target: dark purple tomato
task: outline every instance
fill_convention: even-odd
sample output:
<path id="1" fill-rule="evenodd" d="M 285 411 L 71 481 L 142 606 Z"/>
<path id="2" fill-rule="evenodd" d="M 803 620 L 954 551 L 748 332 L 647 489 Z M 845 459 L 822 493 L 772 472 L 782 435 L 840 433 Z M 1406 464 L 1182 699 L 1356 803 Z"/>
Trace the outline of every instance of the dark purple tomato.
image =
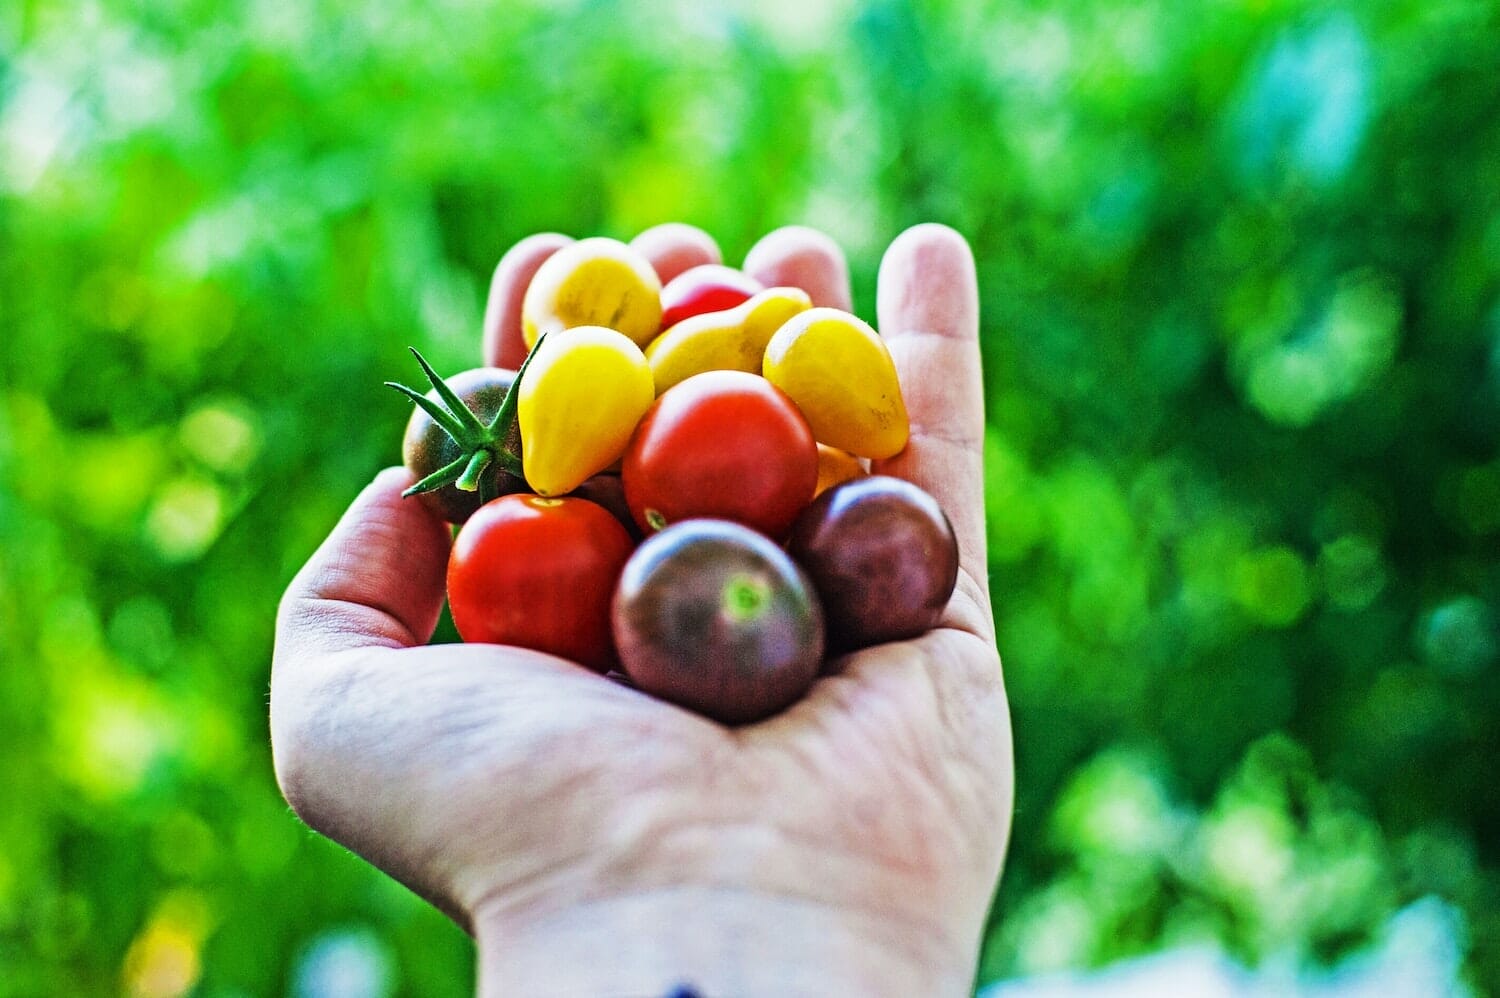
<path id="1" fill-rule="evenodd" d="M 404 434 L 402 453 L 404 463 L 419 480 L 460 457 L 459 447 L 443 428 L 437 425 L 421 407 L 415 407 Z M 481 421 L 488 424 L 496 415 L 515 376 L 515 372 L 504 369 L 483 367 L 464 371 L 444 380 Z M 418 496 L 433 513 L 452 523 L 463 524 L 481 506 L 481 492 L 463 492 L 453 484 Z M 492 465 L 485 473 L 487 498 L 530 490 L 522 478 L 509 474 Z M 436 391 L 426 393 L 431 400 L 438 401 Z"/>
<path id="2" fill-rule="evenodd" d="M 626 529 L 633 542 L 638 543 L 644 536 L 632 515 L 626 500 L 621 476 L 617 473 L 603 472 L 590 477 L 570 493 L 571 496 L 587 499 L 603 507 L 615 516 Z"/>
<path id="3" fill-rule="evenodd" d="M 949 520 L 931 495 L 905 480 L 887 476 L 870 476 L 841 483 L 822 493 L 795 521 L 788 545 L 791 555 L 811 577 L 826 614 L 830 645 L 842 651 L 916 636 L 936 627 L 956 585 L 959 549 Z"/>
<path id="4" fill-rule="evenodd" d="M 728 521 L 699 519 L 677 522 L 648 538 L 626 564 L 612 606 L 613 632 L 622 668 L 639 689 L 727 724 L 749 723 L 773 715 L 801 697 L 820 670 L 824 645 L 822 613 L 809 581 L 779 546 L 754 530 Z"/>

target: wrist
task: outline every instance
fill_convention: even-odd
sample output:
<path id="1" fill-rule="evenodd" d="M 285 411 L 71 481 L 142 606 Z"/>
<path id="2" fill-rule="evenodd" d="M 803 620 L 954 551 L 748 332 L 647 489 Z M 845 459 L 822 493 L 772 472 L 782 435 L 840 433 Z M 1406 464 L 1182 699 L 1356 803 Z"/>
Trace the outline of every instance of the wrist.
<path id="1" fill-rule="evenodd" d="M 956 945 L 890 913 L 867 913 L 836 907 L 810 898 L 766 895 L 739 888 L 676 885 L 636 894 L 585 901 L 562 907 L 514 908 L 493 903 L 475 912 L 473 924 L 479 953 L 479 994 L 486 997 L 505 995 L 619 995 L 664 998 L 680 988 L 703 996 L 810 995 L 967 995 L 972 985 L 974 944 Z"/>

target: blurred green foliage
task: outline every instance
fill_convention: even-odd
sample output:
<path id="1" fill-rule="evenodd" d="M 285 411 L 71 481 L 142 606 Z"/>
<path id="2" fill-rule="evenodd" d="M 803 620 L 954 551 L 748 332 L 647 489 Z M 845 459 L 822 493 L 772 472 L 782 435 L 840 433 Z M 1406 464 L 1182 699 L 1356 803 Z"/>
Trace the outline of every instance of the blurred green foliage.
<path id="1" fill-rule="evenodd" d="M 283 2 L 15 0 L 0 7 L 0 974 L 0 994 L 329 994 L 327 980 L 364 981 L 367 994 L 465 995 L 473 984 L 468 940 L 420 901 L 293 822 L 273 783 L 264 722 L 271 620 L 280 590 L 361 484 L 395 456 L 406 407 L 379 382 L 410 377 L 408 342 L 449 371 L 474 364 L 488 272 L 508 244 L 535 230 L 621 236 L 671 218 L 704 225 L 736 261 L 759 234 L 788 221 L 823 226 L 849 249 L 859 307 L 869 315 L 879 251 L 906 224 L 935 218 L 968 234 L 978 257 L 984 308 L 992 587 L 1018 736 L 1019 793 L 1013 845 L 984 957 L 982 980 L 1100 963 L 1192 940 L 1217 939 L 1243 961 L 1332 959 L 1365 943 L 1394 909 L 1431 894 L 1460 912 L 1468 982 L 1500 990 L 1500 141 L 1500 9 L 1488 0 L 1028 2 L 745 3 L 721 13 L 690 3 Z"/>

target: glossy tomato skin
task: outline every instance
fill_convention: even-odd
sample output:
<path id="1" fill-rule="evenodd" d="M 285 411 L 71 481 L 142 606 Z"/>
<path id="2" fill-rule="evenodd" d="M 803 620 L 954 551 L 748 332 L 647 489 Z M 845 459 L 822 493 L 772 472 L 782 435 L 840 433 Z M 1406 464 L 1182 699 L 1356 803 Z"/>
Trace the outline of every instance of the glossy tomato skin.
<path id="1" fill-rule="evenodd" d="M 616 582 L 634 546 L 622 525 L 603 507 L 581 498 L 548 498 L 516 493 L 486 503 L 467 521 L 455 539 L 447 574 L 448 597 L 455 626 L 465 641 L 513 645 L 565 657 L 602 673 L 614 664 L 609 605 Z"/>
<path id="2" fill-rule="evenodd" d="M 635 520 L 647 535 L 669 524 L 691 518 L 719 518 L 742 524 L 780 541 L 795 517 L 810 502 L 817 479 L 818 453 L 810 428 L 798 408 L 784 393 L 759 376 L 739 371 L 711 371 L 689 377 L 662 394 L 641 420 L 624 455 L 622 477 L 626 499 Z"/>
<path id="3" fill-rule="evenodd" d="M 723 520 L 687 520 L 657 533 L 642 544 L 625 566 L 613 603 L 614 632 L 622 667 L 637 688 L 730 725 L 754 722 L 778 712 L 802 696 L 819 672 L 824 648 L 822 613 L 809 580 L 778 545 L 756 531 Z"/>
<path id="4" fill-rule="evenodd" d="M 960 551 L 950 522 L 934 497 L 910 482 L 889 476 L 873 475 L 839 483 L 821 494 L 795 521 L 788 544 L 790 554 L 811 578 L 825 610 L 830 644 L 840 651 L 915 637 L 937 626 L 956 586 Z"/>
<path id="5" fill-rule="evenodd" d="M 703 264 L 684 271 L 664 286 L 661 292 L 662 310 L 661 329 L 665 331 L 677 323 L 692 316 L 734 308 L 764 289 L 760 282 L 738 270 L 721 264 Z"/>
<path id="6" fill-rule="evenodd" d="M 460 457 L 460 448 L 450 435 L 419 407 L 414 407 L 403 438 L 403 461 L 418 481 Z M 506 369 L 485 367 L 464 371 L 446 379 L 446 383 L 482 422 L 488 424 L 494 419 L 515 377 L 515 372 Z M 462 524 L 480 507 L 481 499 L 479 491 L 465 492 L 450 484 L 417 497 L 429 510 L 451 523 Z M 492 497 L 528 490 L 525 481 L 492 464 L 484 473 L 487 493 Z M 435 390 L 428 393 L 428 398 L 439 401 Z"/>

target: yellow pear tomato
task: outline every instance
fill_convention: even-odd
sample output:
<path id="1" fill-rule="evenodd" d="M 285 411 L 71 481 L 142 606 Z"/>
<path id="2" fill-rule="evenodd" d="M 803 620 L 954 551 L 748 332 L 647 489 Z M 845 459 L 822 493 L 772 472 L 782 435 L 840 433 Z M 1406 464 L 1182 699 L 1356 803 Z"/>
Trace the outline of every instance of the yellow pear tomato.
<path id="1" fill-rule="evenodd" d="M 524 476 L 533 490 L 544 497 L 566 494 L 620 458 L 638 422 L 656 398 L 650 369 L 639 347 L 622 332 L 598 326 L 580 326 L 547 335 L 538 345 L 522 377 L 517 401 Z"/>
<path id="2" fill-rule="evenodd" d="M 776 331 L 791 317 L 811 308 L 811 300 L 804 290 L 791 287 L 777 287 L 760 292 L 734 308 L 690 317 L 677 323 L 652 341 L 646 350 L 658 394 L 693 375 L 711 370 L 736 370 L 760 374 L 766 346 Z"/>
<path id="3" fill-rule="evenodd" d="M 884 342 L 874 329 L 854 315 L 832 308 L 818 307 L 793 315 L 772 337 L 764 353 L 763 375 L 792 398 L 803 412 L 818 442 L 868 458 L 888 458 L 904 449 L 909 435 L 909 422 L 894 363 Z"/>
<path id="4" fill-rule="evenodd" d="M 522 302 L 522 330 L 527 347 L 533 346 L 541 334 L 581 326 L 600 326 L 619 331 L 640 347 L 657 335 L 661 319 L 660 280 L 648 260 L 625 243 L 604 237 L 580 239 L 556 251 L 542 263 L 528 286 Z"/>

